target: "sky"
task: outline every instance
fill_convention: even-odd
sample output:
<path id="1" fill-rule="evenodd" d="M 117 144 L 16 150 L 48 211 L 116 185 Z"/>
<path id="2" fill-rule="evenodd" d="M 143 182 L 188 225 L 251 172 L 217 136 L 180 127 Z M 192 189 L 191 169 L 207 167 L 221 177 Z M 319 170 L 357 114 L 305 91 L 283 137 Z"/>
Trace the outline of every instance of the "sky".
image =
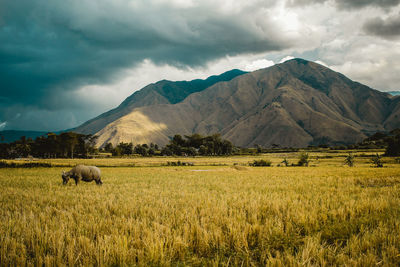
<path id="1" fill-rule="evenodd" d="M 74 127 L 120 104 L 125 98 L 146 85 L 163 79 L 174 80 L 189 80 L 197 78 L 204 78 L 236 68 L 248 71 L 268 67 L 294 57 L 298 57 L 318 62 L 344 74 L 350 78 L 381 91 L 400 90 L 400 0 L 286 0 L 280 1 L 262 0 L 90 0 L 0 0 L 0 130 L 21 130 L 56 131 Z"/>

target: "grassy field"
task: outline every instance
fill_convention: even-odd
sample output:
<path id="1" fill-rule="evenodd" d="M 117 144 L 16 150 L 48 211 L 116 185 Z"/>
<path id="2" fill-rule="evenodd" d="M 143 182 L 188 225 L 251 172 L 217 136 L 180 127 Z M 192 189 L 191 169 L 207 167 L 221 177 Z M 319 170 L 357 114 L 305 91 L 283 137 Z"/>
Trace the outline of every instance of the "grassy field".
<path id="1" fill-rule="evenodd" d="M 93 183 L 81 183 L 76 187 L 71 180 L 69 185 L 62 187 L 60 173 L 66 167 L 38 168 L 0 168 L 0 265 L 6 266 L 41 265 L 123 266 L 127 265 L 156 266 L 209 265 L 220 266 L 299 265 L 396 266 L 400 265 L 400 164 L 396 164 L 394 159 L 385 158 L 384 168 L 372 168 L 368 157 L 357 157 L 355 168 L 343 166 L 344 153 L 328 154 L 312 154 L 311 167 L 276 167 L 286 157 L 292 162 L 296 161 L 297 154 L 273 154 L 254 157 L 206 158 L 153 158 L 74 160 L 50 160 L 53 165 L 66 166 L 82 163 L 101 165 L 104 185 L 98 187 Z M 275 167 L 249 167 L 244 165 L 256 158 L 270 159 Z M 172 167 L 160 166 L 167 162 L 178 160 L 195 163 L 190 167 Z M 142 167 L 123 167 L 131 165 Z"/>

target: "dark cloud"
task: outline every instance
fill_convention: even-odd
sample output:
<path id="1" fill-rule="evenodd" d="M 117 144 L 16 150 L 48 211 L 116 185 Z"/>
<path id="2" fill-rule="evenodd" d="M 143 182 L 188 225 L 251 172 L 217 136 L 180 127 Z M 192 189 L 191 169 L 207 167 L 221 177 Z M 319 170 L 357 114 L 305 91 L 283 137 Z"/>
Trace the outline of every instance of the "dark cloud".
<path id="1" fill-rule="evenodd" d="M 350 0 L 352 1 L 346 0 L 335 0 L 336 3 L 339 8 L 344 9 L 356 9 L 363 8 L 369 6 L 379 7 L 384 8 L 388 8 L 393 7 L 399 5 L 400 1 L 400 0 Z"/>
<path id="2" fill-rule="evenodd" d="M 399 15 L 391 17 L 385 20 L 384 20 L 380 18 L 375 18 L 370 20 L 365 23 L 363 27 L 364 31 L 368 34 L 382 37 L 386 39 L 396 39 L 400 37 L 400 13 Z"/>
<path id="3" fill-rule="evenodd" d="M 54 102 L 54 96 L 61 92 L 72 90 L 87 84 L 98 83 L 103 84 L 112 80 L 119 71 L 148 59 L 156 63 L 165 63 L 181 67 L 190 66 L 202 66 L 208 62 L 225 56 L 279 50 L 291 46 L 290 40 L 281 37 L 274 22 L 265 13 L 256 15 L 261 11 L 253 8 L 244 8 L 239 15 L 221 12 L 208 6 L 182 7 L 177 4 L 171 4 L 167 1 L 139 1 L 120 0 L 110 1 L 102 0 L 94 1 L 0 0 L 0 82 L 1 86 L 0 97 L 3 112 L 0 116 L 0 122 L 10 119 L 3 114 L 13 113 L 10 108 L 19 105 L 30 106 L 50 111 L 58 110 L 71 106 L 65 101 Z M 266 6 L 272 4 L 264 1 Z M 8 106 L 10 111 L 4 111 Z M 75 102 L 82 101 L 75 98 Z"/>
<path id="4" fill-rule="evenodd" d="M 370 6 L 384 8 L 390 8 L 396 6 L 400 4 L 400 0 L 333 0 L 338 9 L 344 10 L 348 10 L 359 9 Z M 315 4 L 320 4 L 330 1 L 328 0 L 288 0 L 287 2 L 288 6 L 303 6 Z"/>

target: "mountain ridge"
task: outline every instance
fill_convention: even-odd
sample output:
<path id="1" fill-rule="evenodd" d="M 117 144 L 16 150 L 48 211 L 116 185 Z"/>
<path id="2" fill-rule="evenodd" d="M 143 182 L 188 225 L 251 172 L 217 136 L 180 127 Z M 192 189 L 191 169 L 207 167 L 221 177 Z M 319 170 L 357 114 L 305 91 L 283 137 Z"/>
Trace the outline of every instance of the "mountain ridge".
<path id="1" fill-rule="evenodd" d="M 181 102 L 175 104 L 161 103 L 139 107 L 111 122 L 95 134 L 99 136 L 98 145 L 103 146 L 107 141 L 115 144 L 119 142 L 147 143 L 154 142 L 163 145 L 175 134 L 186 134 L 199 133 L 204 134 L 221 133 L 223 137 L 240 146 L 251 146 L 258 144 L 265 146 L 275 145 L 300 147 L 321 142 L 342 143 L 352 143 L 362 140 L 370 133 L 384 130 L 389 127 L 398 127 L 397 113 L 400 113 L 398 101 L 389 94 L 377 91 L 352 80 L 341 74 L 321 65 L 301 59 L 293 59 L 281 64 L 238 76 L 229 81 L 216 83 L 201 91 L 190 94 Z"/>
<path id="2" fill-rule="evenodd" d="M 224 81 L 228 81 L 247 72 L 236 69 L 234 69 L 218 75 L 211 76 L 204 80 L 198 79 L 190 81 L 180 81 L 174 82 L 166 80 L 162 80 L 158 82 L 150 84 L 135 92 L 124 100 L 119 106 L 92 119 L 71 130 L 85 134 L 93 134 L 100 130 L 109 123 L 122 116 L 127 114 L 135 108 L 151 105 L 160 104 L 175 104 L 183 100 L 192 93 L 201 91 L 218 82 Z"/>

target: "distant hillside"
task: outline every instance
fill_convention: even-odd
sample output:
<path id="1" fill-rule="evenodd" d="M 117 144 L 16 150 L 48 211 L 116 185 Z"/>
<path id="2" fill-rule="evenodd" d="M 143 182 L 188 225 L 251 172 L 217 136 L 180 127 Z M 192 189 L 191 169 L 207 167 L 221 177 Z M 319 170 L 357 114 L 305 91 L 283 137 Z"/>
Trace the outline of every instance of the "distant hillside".
<path id="1" fill-rule="evenodd" d="M 258 145 L 266 147 L 277 145 L 284 147 L 302 147 L 321 144 L 352 144 L 363 140 L 369 135 L 378 131 L 387 131 L 400 127 L 400 98 L 367 87 L 321 65 L 301 59 L 295 59 L 247 74 L 239 75 L 229 81 L 217 82 L 205 89 L 189 94 L 192 90 L 186 84 L 163 81 L 149 85 L 126 100 L 119 107 L 92 120 L 77 129 L 84 129 L 83 133 L 94 133 L 99 137 L 97 145 L 102 146 L 109 142 L 115 144 L 122 142 L 166 144 L 174 134 L 188 135 L 195 133 L 206 135 L 218 133 L 238 146 L 247 147 Z M 171 88 L 180 88 L 176 91 L 189 93 L 180 103 L 181 97 L 166 94 L 161 88 L 166 88 L 166 84 Z M 175 91 L 169 88 L 168 92 Z"/>
<path id="2" fill-rule="evenodd" d="M 23 136 L 27 137 L 25 138 L 30 138 L 34 139 L 40 136 L 46 135 L 47 133 L 48 132 L 29 131 L 8 130 L 7 130 L 3 131 L 0 131 L 0 143 L 8 143 L 13 142 L 20 139 Z"/>
<path id="3" fill-rule="evenodd" d="M 178 81 L 176 82 L 164 80 L 158 82 L 154 84 L 150 84 L 138 91 L 137 91 L 123 101 L 118 107 L 100 115 L 100 116 L 86 122 L 80 126 L 70 130 L 85 134 L 93 134 L 104 128 L 108 124 L 129 113 L 136 108 L 160 104 L 175 104 L 181 102 L 188 96 L 193 93 L 200 92 L 213 85 L 219 82 L 229 81 L 238 76 L 245 74 L 246 72 L 235 69 L 216 76 L 212 76 L 204 80 L 198 79 L 190 81 Z"/>
<path id="4" fill-rule="evenodd" d="M 390 92 L 386 92 L 388 93 L 395 96 L 400 95 L 400 91 L 388 91 Z"/>

